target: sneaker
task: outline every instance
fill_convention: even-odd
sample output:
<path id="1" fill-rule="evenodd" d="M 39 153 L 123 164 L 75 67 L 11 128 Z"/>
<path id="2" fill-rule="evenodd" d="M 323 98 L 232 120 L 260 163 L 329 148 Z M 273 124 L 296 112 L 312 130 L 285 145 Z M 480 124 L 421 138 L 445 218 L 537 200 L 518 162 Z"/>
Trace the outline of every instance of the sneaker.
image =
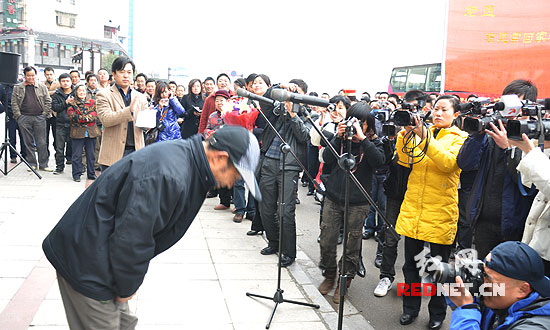
<path id="1" fill-rule="evenodd" d="M 52 173 L 55 175 L 59 175 L 63 174 L 64 170 L 62 169 L 57 169 Z"/>
<path id="2" fill-rule="evenodd" d="M 385 277 L 381 279 L 378 284 L 374 291 L 374 295 L 378 297 L 384 297 L 387 293 L 392 287 L 392 283 L 389 278 Z"/>
<path id="3" fill-rule="evenodd" d="M 10 159 L 10 163 L 17 163 L 17 161 L 16 157 L 14 157 Z"/>
<path id="4" fill-rule="evenodd" d="M 81 181 L 80 177 L 75 177 L 74 176 L 73 181 L 77 182 L 81 182 Z"/>
<path id="5" fill-rule="evenodd" d="M 32 169 L 36 171 L 39 169 L 35 166 L 31 166 Z M 28 172 L 32 172 L 32 170 L 31 169 L 27 169 Z"/>
<path id="6" fill-rule="evenodd" d="M 48 167 L 42 167 L 44 168 L 39 168 L 40 171 L 49 172 L 54 172 L 54 170 Z"/>

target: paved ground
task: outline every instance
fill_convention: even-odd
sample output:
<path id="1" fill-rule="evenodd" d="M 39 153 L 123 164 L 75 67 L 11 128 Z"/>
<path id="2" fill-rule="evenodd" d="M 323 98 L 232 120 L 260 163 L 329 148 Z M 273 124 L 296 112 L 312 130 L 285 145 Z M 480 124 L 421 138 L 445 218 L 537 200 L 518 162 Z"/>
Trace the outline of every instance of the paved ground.
<path id="1" fill-rule="evenodd" d="M 230 211 L 214 211 L 212 206 L 218 202 L 216 198 L 206 200 L 197 218 L 183 239 L 172 248 L 154 259 L 144 282 L 137 295 L 131 302 L 132 311 L 139 317 L 138 329 L 263 329 L 274 305 L 271 300 L 258 300 L 246 297 L 245 292 L 251 292 L 271 296 L 275 293 L 277 282 L 276 256 L 261 256 L 258 251 L 266 245 L 264 237 L 250 237 L 245 235 L 250 225 L 249 220 L 239 224 L 232 223 Z M 43 179 L 39 180 L 21 164 L 7 176 L 0 176 L 0 329 L 68 330 L 58 290 L 54 270 L 42 254 L 41 245 L 43 239 L 69 206 L 90 182 L 75 183 L 71 179 L 68 165 L 64 175 L 58 176 L 42 172 Z M 284 290 L 284 298 L 320 304 L 320 310 L 283 302 L 276 311 L 272 329 L 336 329 L 337 317 L 335 310 L 316 289 L 320 279 L 311 277 L 304 267 L 314 267 L 315 263 L 300 249 L 297 262 L 287 270 L 283 268 L 281 286 Z M 370 325 L 354 307 L 346 302 L 344 323 L 345 329 L 371 329 Z M 54 165 L 53 152 L 49 166 Z"/>

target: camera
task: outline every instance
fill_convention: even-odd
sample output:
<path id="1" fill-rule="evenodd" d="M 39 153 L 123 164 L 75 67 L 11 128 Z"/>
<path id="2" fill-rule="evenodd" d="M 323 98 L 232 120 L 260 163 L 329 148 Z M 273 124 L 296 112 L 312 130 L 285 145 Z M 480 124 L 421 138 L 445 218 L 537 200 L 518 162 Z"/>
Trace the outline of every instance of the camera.
<path id="1" fill-rule="evenodd" d="M 383 109 L 375 109 L 371 111 L 371 114 L 374 118 L 383 123 L 389 121 L 391 118 L 391 113 L 390 109 L 385 108 Z"/>
<path id="2" fill-rule="evenodd" d="M 383 124 L 382 127 L 382 135 L 384 136 L 391 137 L 395 137 L 397 134 L 399 130 L 399 127 L 393 124 L 389 123 L 390 124 Z"/>
<path id="3" fill-rule="evenodd" d="M 359 122 L 358 118 L 352 117 L 345 120 L 341 122 L 346 125 L 346 135 L 351 136 L 355 135 L 357 132 L 354 126 L 353 127 L 354 123 Z"/>
<path id="4" fill-rule="evenodd" d="M 465 284 L 468 283 L 468 288 L 471 294 L 474 295 L 478 294 L 480 288 L 484 283 L 485 274 L 483 261 L 477 259 L 463 258 L 456 256 L 454 265 L 440 261 L 438 258 L 429 258 L 426 265 L 426 272 L 429 275 L 423 280 L 432 283 L 439 283 L 444 284 L 451 283 L 455 283 L 455 277 L 460 276 Z"/>
<path id="5" fill-rule="evenodd" d="M 398 126 L 417 126 L 414 118 L 415 115 L 418 115 L 421 121 L 428 121 L 431 117 L 431 110 L 425 113 L 420 110 L 410 111 L 399 110 L 395 111 L 393 121 Z"/>
<path id="6" fill-rule="evenodd" d="M 496 114 L 482 116 L 478 117 L 469 116 L 462 118 L 462 127 L 459 127 L 469 134 L 474 134 L 483 132 L 486 129 L 491 129 L 491 123 L 498 127 L 498 120 L 500 119 L 505 125 L 506 119 L 502 117 L 499 113 L 494 113 Z"/>
<path id="7" fill-rule="evenodd" d="M 528 120 L 509 120 L 506 124 L 507 134 L 508 138 L 515 140 L 522 140 L 522 134 L 525 133 L 529 139 L 538 139 L 542 135 L 546 141 L 550 141 L 550 119 L 542 119 L 543 111 L 548 109 L 549 102 L 545 100 L 538 100 L 537 103 L 530 101 L 524 101 L 521 110 L 522 116 L 535 117 L 535 118 Z"/>
<path id="8" fill-rule="evenodd" d="M 488 107 L 487 107 L 490 102 L 490 98 L 476 98 L 471 101 L 467 103 L 459 104 L 457 109 L 460 113 L 467 114 L 482 115 L 486 115 Z"/>

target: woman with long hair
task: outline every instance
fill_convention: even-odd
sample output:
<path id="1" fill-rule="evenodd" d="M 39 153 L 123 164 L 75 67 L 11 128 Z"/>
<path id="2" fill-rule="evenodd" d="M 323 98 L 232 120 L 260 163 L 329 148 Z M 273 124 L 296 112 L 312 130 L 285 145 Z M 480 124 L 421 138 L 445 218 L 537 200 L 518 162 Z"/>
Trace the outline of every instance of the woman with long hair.
<path id="1" fill-rule="evenodd" d="M 155 106 L 152 108 L 157 111 L 157 122 L 160 124 L 156 127 L 160 126 L 157 141 L 158 142 L 169 140 L 181 139 L 181 135 L 179 126 L 177 122 L 177 115 L 185 115 L 185 110 L 177 99 L 172 93 L 168 84 L 162 81 L 157 84 L 153 99 Z"/>
<path id="2" fill-rule="evenodd" d="M 184 121 L 183 122 L 181 130 L 181 135 L 183 139 L 185 139 L 195 134 L 197 134 L 200 121 L 200 117 L 204 103 L 204 99 L 202 97 L 202 85 L 200 79 L 192 79 L 188 85 L 188 94 L 183 97 L 183 101 L 182 105 L 186 110 L 185 114 L 182 116 Z"/>

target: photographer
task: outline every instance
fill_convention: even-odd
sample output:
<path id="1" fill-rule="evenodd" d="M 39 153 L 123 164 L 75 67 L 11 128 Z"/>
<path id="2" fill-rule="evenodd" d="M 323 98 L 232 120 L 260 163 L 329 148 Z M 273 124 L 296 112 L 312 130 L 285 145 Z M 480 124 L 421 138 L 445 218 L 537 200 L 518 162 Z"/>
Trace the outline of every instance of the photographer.
<path id="1" fill-rule="evenodd" d="M 396 224 L 396 231 L 405 237 L 405 252 L 403 270 L 405 284 L 421 283 L 417 260 L 424 250 L 425 242 L 429 242 L 431 255 L 447 262 L 449 258 L 452 244 L 456 235 L 458 216 L 458 187 L 460 172 L 456 159 L 461 146 L 466 138 L 466 133 L 452 124 L 458 116 L 458 100 L 451 96 L 444 95 L 438 98 L 434 104 L 433 119 L 434 125 L 429 128 L 415 115 L 416 126 L 407 126 L 397 136 L 396 149 L 399 159 L 399 165 L 411 168 L 405 195 Z M 428 306 L 430 317 L 428 329 L 439 329 L 445 317 L 446 305 L 443 297 L 433 295 Z M 405 325 L 412 323 L 420 311 L 421 296 L 403 296 L 403 313 L 400 318 L 400 324 Z"/>
<path id="2" fill-rule="evenodd" d="M 330 141 L 335 150 L 341 154 L 348 153 L 355 158 L 355 167 L 351 170 L 368 193 L 372 190 L 372 177 L 376 168 L 383 164 L 384 158 L 382 143 L 375 133 L 374 117 L 370 114 L 371 110 L 367 103 L 362 101 L 351 106 L 347 113 L 347 120 L 338 123 L 336 136 Z M 338 160 L 330 150 L 324 150 L 323 155 L 326 164 L 333 168 L 327 180 L 320 237 L 320 267 L 323 271 L 324 280 L 319 287 L 319 291 L 323 294 L 327 294 L 332 288 L 336 280 L 337 266 L 336 258 L 337 254 L 337 243 L 341 222 L 344 216 L 346 171 L 337 164 Z M 347 230 L 348 239 L 346 248 L 346 260 L 341 258 L 339 264 L 341 273 L 342 263 L 345 263 L 345 275 L 347 275 L 347 287 L 349 287 L 352 279 L 356 275 L 361 245 L 362 226 L 369 210 L 369 203 L 359 189 L 354 184 L 350 182 L 349 197 L 349 212 Z M 353 136 L 351 150 L 348 150 L 345 136 L 348 123 L 353 122 Z M 333 302 L 339 305 L 340 301 L 339 287 L 337 287 L 333 297 Z"/>
<path id="3" fill-rule="evenodd" d="M 546 211 L 550 203 L 550 159 L 538 148 L 523 133 L 521 141 L 509 140 L 510 144 L 519 148 L 523 151 L 523 158 L 516 169 L 522 174 L 522 184 L 529 187 L 533 183 L 539 191 L 533 203 L 526 222 L 524 231 L 522 241 L 537 251 L 543 260 L 545 276 L 550 276 L 550 214 Z M 545 148 L 550 148 L 550 141 L 545 141 Z"/>
<path id="4" fill-rule="evenodd" d="M 457 308 L 452 312 L 450 329 L 454 330 L 471 329 L 525 330 L 550 329 L 550 280 L 543 275 L 544 268 L 540 258 L 536 251 L 524 243 L 513 241 L 509 241 L 497 245 L 486 257 L 484 263 L 484 284 L 493 286 L 483 288 L 485 295 L 481 297 L 481 301 L 473 298 L 471 293 L 465 288 L 462 278 L 457 275 L 458 292 L 453 292 L 447 297 Z M 504 287 L 504 295 L 497 294 L 495 290 L 487 292 L 496 287 Z"/>
<path id="5" fill-rule="evenodd" d="M 506 130 L 500 120 L 498 127 L 491 123 L 492 130 L 470 135 L 460 151 L 457 159 L 459 167 L 464 171 L 478 170 L 473 184 L 467 212 L 473 230 L 475 247 L 479 256 L 485 256 L 494 247 L 500 243 L 509 240 L 521 240 L 525 221 L 532 202 L 532 197 L 522 196 L 518 188 L 516 167 L 521 159 L 521 152 L 512 149 L 508 141 Z M 536 101 L 537 95 L 536 86 L 527 80 L 515 80 L 505 87 L 502 95 L 516 94 L 520 99 Z"/>
<path id="6" fill-rule="evenodd" d="M 291 154 L 286 155 L 283 200 L 279 201 L 282 176 L 282 157 L 281 146 L 282 142 L 271 128 L 265 128 L 262 134 L 261 143 L 260 188 L 263 198 L 259 204 L 262 221 L 268 241 L 268 246 L 261 250 L 260 254 L 267 255 L 282 253 L 281 266 L 285 267 L 289 266 L 294 262 L 296 255 L 296 231 L 295 214 L 298 178 L 301 168 Z M 306 159 L 306 145 L 309 138 L 309 131 L 296 111 L 299 105 L 291 102 L 284 102 L 283 107 L 287 114 L 280 113 L 270 104 L 260 102 L 261 108 L 266 116 L 297 156 L 303 165 Z M 284 88 L 292 92 L 303 94 L 307 93 L 307 85 L 302 79 L 293 79 L 287 84 L 277 85 L 269 88 L 264 95 L 269 97 L 273 88 Z M 282 220 L 284 224 L 282 251 L 278 251 L 279 243 L 279 226 L 278 207 L 279 203 L 284 203 L 284 214 L 282 214 Z"/>

